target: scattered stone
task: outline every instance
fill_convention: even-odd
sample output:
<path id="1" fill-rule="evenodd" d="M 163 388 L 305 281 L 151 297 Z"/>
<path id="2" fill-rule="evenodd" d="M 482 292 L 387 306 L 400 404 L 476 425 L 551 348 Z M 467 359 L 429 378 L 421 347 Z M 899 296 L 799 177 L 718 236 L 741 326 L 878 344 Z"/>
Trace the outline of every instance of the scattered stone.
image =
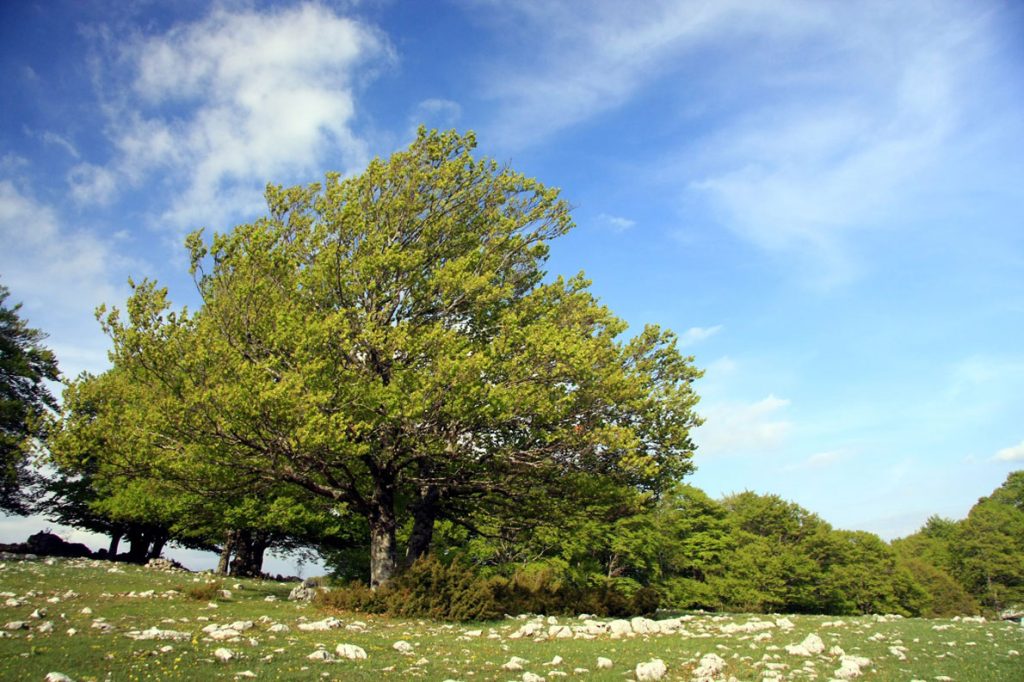
<path id="1" fill-rule="evenodd" d="M 512 656 L 509 661 L 502 665 L 502 669 L 509 671 L 519 671 L 523 670 L 523 666 L 529 662 L 527 660 L 516 656 Z"/>
<path id="2" fill-rule="evenodd" d="M 573 637 L 573 631 L 569 626 L 563 625 L 551 625 L 548 630 L 548 637 L 555 639 L 564 639 Z"/>
<path id="3" fill-rule="evenodd" d="M 563 661 L 563 657 L 555 655 L 552 660 L 544 664 L 546 666 L 555 666 L 560 665 Z"/>
<path id="4" fill-rule="evenodd" d="M 693 672 L 693 680 L 700 682 L 710 682 L 724 670 L 726 666 L 726 661 L 715 653 L 704 654 L 700 660 L 698 666 Z"/>
<path id="5" fill-rule="evenodd" d="M 72 678 L 62 673 L 58 672 L 49 672 L 44 679 L 44 682 L 75 682 Z"/>
<path id="6" fill-rule="evenodd" d="M 237 657 L 232 650 L 225 648 L 217 648 L 214 652 L 214 656 L 218 661 L 225 662 L 229 661 Z"/>
<path id="7" fill-rule="evenodd" d="M 30 618 L 34 619 L 39 620 L 43 619 L 46 615 L 46 609 L 36 609 L 30 614 Z"/>
<path id="8" fill-rule="evenodd" d="M 800 644 L 794 645 L 789 645 L 785 646 L 785 650 L 791 655 L 806 656 L 816 655 L 825 651 L 825 646 L 819 635 L 811 633 Z"/>
<path id="9" fill-rule="evenodd" d="M 843 655 L 840 660 L 840 667 L 833 672 L 834 677 L 841 680 L 847 680 L 859 677 L 862 673 L 862 668 L 870 665 L 871 663 L 869 659 L 863 657 L 847 655 Z"/>
<path id="10" fill-rule="evenodd" d="M 279 623 L 275 623 L 268 628 L 268 632 L 273 633 L 279 633 L 288 632 L 290 629 L 288 625 Z"/>
<path id="11" fill-rule="evenodd" d="M 308 623 L 301 623 L 297 626 L 299 630 L 306 631 L 324 631 L 340 627 L 342 623 L 339 619 L 333 617 L 329 617 L 322 620 Z"/>
<path id="12" fill-rule="evenodd" d="M 336 654 L 341 658 L 352 660 L 363 660 L 367 659 L 367 655 L 364 649 L 356 645 L 350 644 L 339 644 L 336 648 Z"/>
<path id="13" fill-rule="evenodd" d="M 653 659 L 651 661 L 637 664 L 635 671 L 635 677 L 638 682 L 656 681 L 661 679 L 667 673 L 667 668 L 664 662 L 660 659 Z"/>
<path id="14" fill-rule="evenodd" d="M 534 673 L 530 672 L 524 672 L 522 676 L 522 682 L 545 682 L 545 678 Z"/>
<path id="15" fill-rule="evenodd" d="M 612 636 L 620 636 L 632 634 L 633 630 L 629 621 L 618 619 L 620 620 L 614 620 L 608 623 L 608 629 Z"/>
<path id="16" fill-rule="evenodd" d="M 172 640 L 177 641 L 189 639 L 191 635 L 187 632 L 176 631 L 172 630 L 162 630 L 156 627 L 153 627 L 146 630 L 140 631 L 130 631 L 124 634 L 128 637 L 137 640 Z"/>
<path id="17" fill-rule="evenodd" d="M 332 654 L 328 651 L 324 649 L 318 649 L 312 653 L 307 656 L 308 661 L 309 660 L 327 662 L 334 660 Z"/>
<path id="18" fill-rule="evenodd" d="M 598 657 L 597 662 L 597 669 L 610 669 L 613 667 L 613 663 L 610 659 L 603 657 Z"/>
<path id="19" fill-rule="evenodd" d="M 15 630 L 28 629 L 28 624 L 24 621 L 13 621 L 6 623 L 3 629 L 10 630 Z"/>
<path id="20" fill-rule="evenodd" d="M 234 677 L 239 678 L 255 678 L 258 676 L 250 670 L 245 670 L 234 674 Z"/>
<path id="21" fill-rule="evenodd" d="M 400 640 L 395 642 L 392 646 L 393 649 L 404 655 L 412 655 L 414 650 L 412 645 L 410 643 L 403 640 Z"/>

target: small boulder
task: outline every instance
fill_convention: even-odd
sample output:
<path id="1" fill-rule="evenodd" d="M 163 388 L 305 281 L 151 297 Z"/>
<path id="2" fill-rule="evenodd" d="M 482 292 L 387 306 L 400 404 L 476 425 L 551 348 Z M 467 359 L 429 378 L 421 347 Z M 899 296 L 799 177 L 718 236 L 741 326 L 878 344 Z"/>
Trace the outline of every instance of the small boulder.
<path id="1" fill-rule="evenodd" d="M 610 659 L 603 657 L 598 657 L 597 662 L 597 669 L 610 669 L 613 667 L 613 663 Z"/>
<path id="2" fill-rule="evenodd" d="M 352 660 L 363 660 L 367 659 L 367 655 L 364 649 L 356 645 L 350 644 L 339 644 L 336 648 L 336 654 L 341 658 Z"/>
<path id="3" fill-rule="evenodd" d="M 667 665 L 660 659 L 654 659 L 647 662 L 637 664 L 635 671 L 635 679 L 639 682 L 644 682 L 661 680 L 667 672 Z"/>

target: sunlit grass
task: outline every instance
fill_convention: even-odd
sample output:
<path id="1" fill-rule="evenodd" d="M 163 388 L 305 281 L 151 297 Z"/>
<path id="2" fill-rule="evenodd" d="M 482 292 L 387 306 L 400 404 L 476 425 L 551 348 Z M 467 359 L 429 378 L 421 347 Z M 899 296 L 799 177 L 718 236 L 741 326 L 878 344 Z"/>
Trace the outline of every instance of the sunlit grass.
<path id="1" fill-rule="evenodd" d="M 529 661 L 522 669 L 555 680 L 559 671 L 569 678 L 622 681 L 637 663 L 660 657 L 668 665 L 667 679 L 689 680 L 702 654 L 715 653 L 727 662 L 721 679 L 760 680 L 776 671 L 785 680 L 829 680 L 839 665 L 838 656 L 827 651 L 834 646 L 872 661 L 859 680 L 935 680 L 944 676 L 959 682 L 1024 681 L 1024 645 L 1024 629 L 1016 624 L 912 619 L 841 618 L 789 616 L 793 629 L 775 627 L 759 632 L 722 633 L 722 625 L 747 622 L 748 615 L 699 614 L 683 624 L 688 634 L 640 635 L 628 638 L 560 639 L 539 641 L 509 638 L 524 622 L 513 620 L 467 625 L 324 612 L 314 606 L 286 601 L 291 585 L 264 581 L 227 579 L 220 588 L 230 590 L 229 598 L 204 585 L 219 582 L 203 574 L 174 574 L 121 565 L 111 574 L 111 563 L 56 560 L 51 566 L 43 562 L 7 562 L 0 571 L 0 591 L 11 594 L 0 599 L 0 624 L 25 620 L 28 629 L 4 630 L 10 636 L 0 639 L 0 680 L 42 680 L 49 671 L 61 672 L 77 680 L 170 680 L 231 679 L 246 671 L 267 680 L 331 679 L 340 680 L 420 679 L 495 680 L 521 679 L 523 671 L 507 671 L 500 667 L 514 655 Z M 306 659 L 321 645 L 332 652 L 339 643 L 357 644 L 367 652 L 367 660 L 319 662 Z M 254 620 L 255 624 L 235 641 L 213 641 L 201 630 L 205 625 Z M 822 637 L 827 652 L 807 658 L 786 653 L 784 645 L 800 643 L 811 632 Z M 134 641 L 125 633 L 154 627 L 188 633 L 181 641 Z M 320 620 L 332 614 L 343 620 L 341 628 L 316 632 L 299 631 L 298 622 Z M 413 644 L 412 655 L 404 655 L 391 647 L 399 639 Z M 221 647 L 231 650 L 235 658 L 220 663 L 213 653 Z M 599 655 L 613 660 L 612 670 L 597 670 Z M 272 623 L 288 625 L 288 632 L 269 632 Z M 92 626 L 99 619 L 111 626 L 108 633 Z M 480 637 L 462 637 L 467 630 L 482 629 Z M 556 666 L 544 665 L 557 655 L 564 659 Z M 46 609 L 42 619 L 30 617 L 36 609 Z M 579 624 L 579 620 L 562 618 L 559 624 Z M 892 650 L 905 647 L 905 661 Z M 198 600 L 187 596 L 190 591 L 205 598 Z"/>

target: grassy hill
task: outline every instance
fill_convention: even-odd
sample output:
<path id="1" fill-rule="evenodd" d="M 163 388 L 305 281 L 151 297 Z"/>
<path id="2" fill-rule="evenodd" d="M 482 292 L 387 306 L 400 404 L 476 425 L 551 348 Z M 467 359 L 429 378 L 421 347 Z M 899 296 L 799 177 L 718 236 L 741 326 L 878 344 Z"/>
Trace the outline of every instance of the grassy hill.
<path id="1" fill-rule="evenodd" d="M 88 560 L 45 560 L 0 563 L 0 680 L 44 680 L 50 672 L 60 672 L 74 680 L 240 680 L 252 677 L 269 680 L 379 680 L 383 679 L 466 680 L 582 679 L 619 681 L 634 677 L 637 664 L 659 658 L 666 664 L 665 680 L 691 680 L 702 663 L 714 680 L 826 680 L 859 668 L 861 680 L 1024 681 L 1024 626 L 970 619 L 930 620 L 878 616 L 857 618 L 688 614 L 661 627 L 638 620 L 636 629 L 661 628 L 672 633 L 590 634 L 607 628 L 606 623 L 563 618 L 556 621 L 521 618 L 469 625 L 395 619 L 325 611 L 315 605 L 286 601 L 292 584 L 255 580 L 232 580 L 220 585 L 210 575 L 173 572 Z M 335 650 L 341 643 L 361 647 L 367 658 L 358 660 L 340 659 Z M 598 657 L 610 659 L 611 669 L 598 668 Z M 394 647 L 398 641 L 409 643 L 405 653 Z M 515 656 L 526 662 L 504 668 Z M 334 660 L 310 660 L 314 654 Z"/>

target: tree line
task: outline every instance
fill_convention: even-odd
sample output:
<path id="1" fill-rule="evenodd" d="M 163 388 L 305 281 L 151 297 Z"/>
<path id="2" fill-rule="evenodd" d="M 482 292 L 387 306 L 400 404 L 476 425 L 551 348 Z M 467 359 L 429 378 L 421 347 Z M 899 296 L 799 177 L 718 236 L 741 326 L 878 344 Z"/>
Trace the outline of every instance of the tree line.
<path id="1" fill-rule="evenodd" d="M 44 381 L 57 379 L 56 361 L 12 308 L 3 307 L 4 341 L 4 510 L 37 511 L 58 522 L 111 535 L 106 554 L 139 561 L 158 556 L 167 542 L 220 552 L 219 572 L 257 576 L 266 550 L 320 552 L 338 577 L 381 588 L 428 555 L 487 576 L 524 572 L 631 596 L 643 589 L 667 606 L 828 613 L 904 612 L 936 615 L 999 606 L 1021 598 L 1021 483 L 1015 476 L 960 524 L 933 519 L 920 533 L 890 546 L 869 533 L 836 530 L 813 514 L 779 498 L 746 492 L 715 501 L 682 481 L 691 472 L 699 371 L 677 348 L 674 333 L 651 325 L 628 337 L 628 325 L 597 301 L 583 275 L 551 278 L 544 270 L 549 243 L 572 228 L 568 205 L 551 189 L 489 159 L 476 159 L 473 135 L 421 130 L 409 149 L 372 162 L 362 174 L 302 187 L 267 187 L 268 215 L 223 234 L 192 233 L 185 241 L 201 305 L 195 311 L 171 306 L 166 290 L 150 279 L 135 283 L 124 310 L 101 308 L 96 315 L 111 341 L 111 369 L 67 382 L 58 413 Z"/>

